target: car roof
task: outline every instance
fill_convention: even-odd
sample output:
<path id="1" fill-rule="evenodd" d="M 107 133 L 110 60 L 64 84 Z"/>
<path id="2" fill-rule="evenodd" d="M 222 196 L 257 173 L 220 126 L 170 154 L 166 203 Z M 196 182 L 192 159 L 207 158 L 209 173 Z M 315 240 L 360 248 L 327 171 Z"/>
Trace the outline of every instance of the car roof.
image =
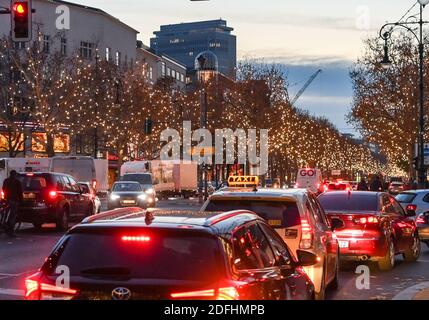
<path id="1" fill-rule="evenodd" d="M 329 192 L 321 194 L 319 197 L 325 196 L 342 195 L 346 195 L 350 194 L 353 195 L 370 196 L 377 197 L 375 196 L 380 196 L 387 193 L 383 192 L 379 192 L 363 191 L 331 191 L 333 192 Z"/>
<path id="2" fill-rule="evenodd" d="M 301 198 L 307 194 L 311 192 L 306 189 L 285 189 L 263 188 L 259 188 L 256 190 L 252 188 L 225 188 L 218 191 L 211 195 L 209 199 L 219 199 L 226 198 L 243 199 L 258 198 L 262 199 L 289 200 L 293 200 L 295 201 Z"/>
<path id="3" fill-rule="evenodd" d="M 116 184 L 139 184 L 140 186 L 140 183 L 135 181 L 117 181 L 113 183 Z"/>
<path id="4" fill-rule="evenodd" d="M 78 229 L 108 227 L 135 227 L 177 229 L 190 229 L 203 231 L 216 234 L 224 234 L 232 232 L 236 227 L 255 220 L 264 220 L 254 213 L 246 210 L 238 210 L 227 212 L 208 212 L 176 210 L 145 209 L 137 208 L 123 208 L 106 212 L 86 218 L 83 222 L 72 229 Z"/>

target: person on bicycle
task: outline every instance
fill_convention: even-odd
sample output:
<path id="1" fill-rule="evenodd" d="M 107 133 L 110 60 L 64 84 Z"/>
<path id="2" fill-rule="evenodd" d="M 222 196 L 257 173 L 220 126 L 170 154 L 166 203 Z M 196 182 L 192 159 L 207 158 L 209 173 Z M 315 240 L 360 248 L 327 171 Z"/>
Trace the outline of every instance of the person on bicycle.
<path id="1" fill-rule="evenodd" d="M 15 237 L 15 227 L 19 205 L 23 200 L 23 193 L 22 186 L 20 182 L 17 178 L 17 173 L 15 170 L 11 170 L 9 178 L 5 179 L 3 186 L 4 199 L 5 199 L 10 209 L 9 217 L 6 222 L 6 233 L 11 237 Z"/>

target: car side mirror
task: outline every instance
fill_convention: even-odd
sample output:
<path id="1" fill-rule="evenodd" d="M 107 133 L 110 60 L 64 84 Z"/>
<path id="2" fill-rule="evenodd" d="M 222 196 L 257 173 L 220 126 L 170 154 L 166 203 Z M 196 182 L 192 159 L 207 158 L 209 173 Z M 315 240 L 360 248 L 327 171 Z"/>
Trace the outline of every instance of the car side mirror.
<path id="1" fill-rule="evenodd" d="M 332 231 L 334 231 L 338 229 L 344 228 L 345 226 L 344 222 L 341 220 L 337 218 L 333 218 L 331 221 L 331 225 Z"/>
<path id="2" fill-rule="evenodd" d="M 304 267 L 307 266 L 312 266 L 318 263 L 318 257 L 314 254 L 306 251 L 298 250 L 297 253 L 298 261 L 299 265 Z"/>

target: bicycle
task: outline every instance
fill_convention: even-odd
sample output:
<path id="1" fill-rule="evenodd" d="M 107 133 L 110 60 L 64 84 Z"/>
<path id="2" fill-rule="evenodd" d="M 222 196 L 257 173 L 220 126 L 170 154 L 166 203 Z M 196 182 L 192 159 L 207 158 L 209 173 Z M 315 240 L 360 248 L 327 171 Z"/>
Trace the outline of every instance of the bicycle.
<path id="1" fill-rule="evenodd" d="M 0 234 L 7 231 L 7 223 L 9 219 L 10 213 L 10 208 L 7 202 L 5 201 L 0 201 Z M 15 226 L 14 231 L 18 232 L 21 226 L 21 222 L 18 215 Z"/>

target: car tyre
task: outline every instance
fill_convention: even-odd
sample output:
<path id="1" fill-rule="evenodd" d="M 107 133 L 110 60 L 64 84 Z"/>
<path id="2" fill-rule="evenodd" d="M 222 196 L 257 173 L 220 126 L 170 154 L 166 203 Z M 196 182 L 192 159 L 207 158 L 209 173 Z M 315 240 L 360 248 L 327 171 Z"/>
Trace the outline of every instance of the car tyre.
<path id="1" fill-rule="evenodd" d="M 419 236 L 416 233 L 414 236 L 414 241 L 412 246 L 404 252 L 403 256 L 405 261 L 408 262 L 414 262 L 418 260 L 420 256 L 421 250 L 421 244 Z"/>
<path id="2" fill-rule="evenodd" d="M 338 253 L 338 257 L 336 269 L 335 276 L 333 280 L 330 285 L 330 288 L 334 290 L 338 290 L 340 282 L 339 277 L 340 277 L 339 272 L 340 274 L 340 257 Z"/>
<path id="3" fill-rule="evenodd" d="M 57 231 L 63 232 L 68 230 L 69 226 L 69 212 L 67 208 L 65 207 L 59 212 L 56 223 L 56 227 Z"/>
<path id="4" fill-rule="evenodd" d="M 386 254 L 382 259 L 378 261 L 378 266 L 381 271 L 389 271 L 393 269 L 395 265 L 395 249 L 394 245 L 393 240 L 390 240 L 388 244 L 388 249 Z"/>

